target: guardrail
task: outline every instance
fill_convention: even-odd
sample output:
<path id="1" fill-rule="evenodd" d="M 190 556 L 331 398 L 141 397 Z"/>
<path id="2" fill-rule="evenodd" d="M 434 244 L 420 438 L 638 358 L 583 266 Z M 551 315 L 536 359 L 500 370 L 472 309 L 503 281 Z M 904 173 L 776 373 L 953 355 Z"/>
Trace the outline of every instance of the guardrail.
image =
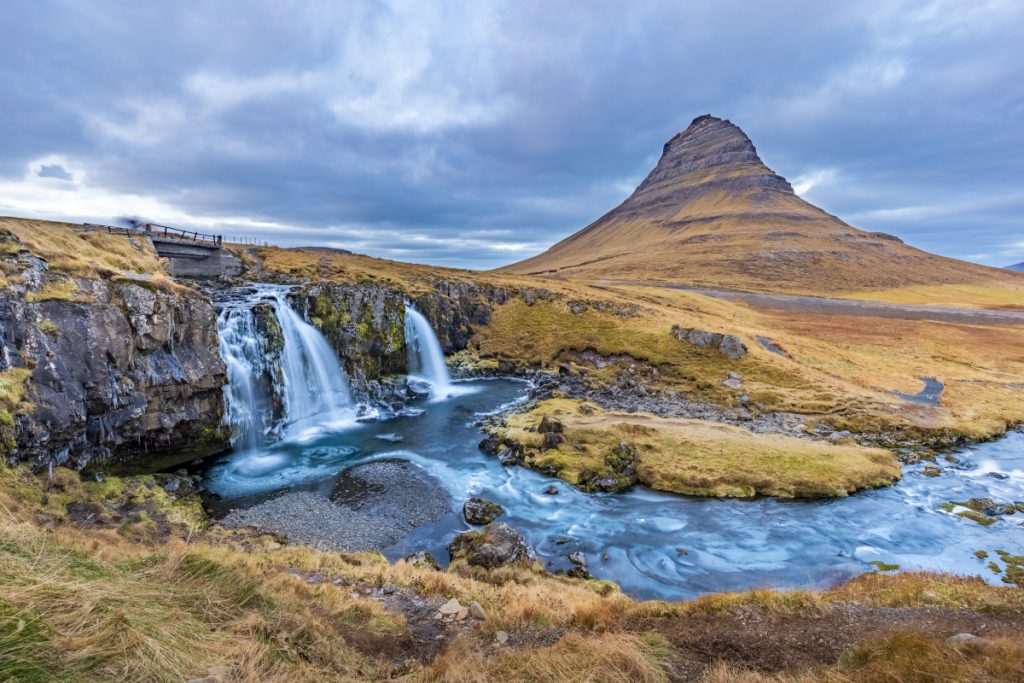
<path id="1" fill-rule="evenodd" d="M 144 234 L 148 236 L 200 244 L 204 246 L 221 247 L 223 240 L 223 236 L 202 233 L 153 223 L 140 223 L 132 227 L 118 227 L 106 225 L 84 223 L 83 227 L 91 230 L 104 229 L 111 234 L 122 234 L 129 236 L 136 234 Z"/>

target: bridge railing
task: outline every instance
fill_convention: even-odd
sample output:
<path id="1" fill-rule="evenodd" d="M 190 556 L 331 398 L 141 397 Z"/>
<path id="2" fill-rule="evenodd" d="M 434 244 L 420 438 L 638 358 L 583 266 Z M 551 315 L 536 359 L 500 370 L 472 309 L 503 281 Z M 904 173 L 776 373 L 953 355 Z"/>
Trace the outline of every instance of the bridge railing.
<path id="1" fill-rule="evenodd" d="M 132 227 L 120 227 L 87 223 L 82 226 L 89 230 L 105 229 L 109 234 L 123 234 L 127 236 L 138 234 L 144 234 L 149 236 L 186 242 L 193 242 L 209 246 L 221 247 L 223 240 L 223 236 L 202 233 L 153 223 L 138 224 Z"/>

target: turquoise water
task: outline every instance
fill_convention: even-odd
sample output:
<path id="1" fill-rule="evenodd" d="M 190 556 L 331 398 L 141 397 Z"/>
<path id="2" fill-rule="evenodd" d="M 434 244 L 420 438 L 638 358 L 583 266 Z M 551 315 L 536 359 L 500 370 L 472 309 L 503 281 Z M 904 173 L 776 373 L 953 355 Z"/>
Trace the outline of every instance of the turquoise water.
<path id="1" fill-rule="evenodd" d="M 496 501 L 507 509 L 503 520 L 522 531 L 549 569 L 568 568 L 567 553 L 583 550 L 595 577 L 616 581 L 628 594 L 645 598 L 682 599 L 708 592 L 756 587 L 823 587 L 872 569 L 874 559 L 909 569 L 926 569 L 981 576 L 997 584 L 1001 579 L 973 555 L 983 549 L 994 559 L 996 549 L 1024 555 L 1024 514 L 1007 515 L 988 527 L 938 509 L 943 502 L 980 497 L 1002 502 L 1024 501 L 1024 434 L 1015 432 L 998 441 L 965 448 L 954 454 L 959 463 L 942 463 L 943 475 L 934 478 L 921 475 L 922 465 L 906 466 L 904 479 L 895 486 L 839 499 L 818 501 L 724 500 L 681 497 L 638 487 L 621 494 L 585 494 L 562 482 L 519 467 L 506 468 L 479 450 L 479 421 L 487 414 L 525 397 L 527 385 L 509 379 L 459 383 L 463 393 L 446 401 L 418 403 L 421 415 L 396 417 L 337 430 L 307 430 L 301 440 L 286 440 L 264 450 L 229 454 L 206 469 L 207 488 L 221 497 L 210 504 L 215 514 L 254 503 L 285 490 L 302 489 L 330 493 L 338 473 L 347 466 L 380 458 L 405 458 L 435 476 L 450 496 L 453 512 L 437 522 L 420 528 L 383 552 L 390 560 L 426 548 L 440 560 L 447 558 L 445 548 L 455 534 L 469 528 L 460 515 L 463 500 L 478 495 Z M 552 483 L 560 489 L 558 496 L 543 493 Z"/>

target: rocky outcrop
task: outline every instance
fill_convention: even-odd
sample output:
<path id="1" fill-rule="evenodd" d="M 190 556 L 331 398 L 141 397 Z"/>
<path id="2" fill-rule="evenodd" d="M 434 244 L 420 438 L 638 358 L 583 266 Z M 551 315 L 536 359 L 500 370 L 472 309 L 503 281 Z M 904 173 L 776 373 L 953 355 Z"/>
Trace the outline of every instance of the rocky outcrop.
<path id="1" fill-rule="evenodd" d="M 493 522 L 480 531 L 470 531 L 459 534 L 448 547 L 453 561 L 461 560 L 472 566 L 481 567 L 485 569 L 494 569 L 502 566 L 532 562 L 535 556 L 521 533 L 502 522 Z"/>
<path id="2" fill-rule="evenodd" d="M 467 523 L 477 525 L 486 525 L 491 523 L 496 518 L 504 513 L 504 509 L 496 503 L 479 497 L 473 497 L 465 502 L 463 508 L 463 514 Z"/>
<path id="3" fill-rule="evenodd" d="M 729 334 L 714 333 L 697 329 L 688 329 L 677 326 L 673 326 L 671 330 L 672 335 L 681 341 L 686 341 L 698 348 L 710 348 L 718 350 L 722 355 L 736 361 L 746 355 L 748 349 L 741 339 L 735 335 Z"/>
<path id="4" fill-rule="evenodd" d="M 164 291 L 145 279 L 122 277 L 93 280 L 50 271 L 47 262 L 24 250 L 4 258 L 9 283 L 0 294 L 0 370 L 23 367 L 31 372 L 26 399 L 32 405 L 15 418 L 15 447 L 5 454 L 10 461 L 31 461 L 38 466 L 62 464 L 79 468 L 96 459 L 104 462 L 137 460 L 143 455 L 149 463 L 173 454 L 180 462 L 225 448 L 228 438 L 222 425 L 225 367 L 218 353 L 215 310 L 209 301 L 190 290 Z"/>

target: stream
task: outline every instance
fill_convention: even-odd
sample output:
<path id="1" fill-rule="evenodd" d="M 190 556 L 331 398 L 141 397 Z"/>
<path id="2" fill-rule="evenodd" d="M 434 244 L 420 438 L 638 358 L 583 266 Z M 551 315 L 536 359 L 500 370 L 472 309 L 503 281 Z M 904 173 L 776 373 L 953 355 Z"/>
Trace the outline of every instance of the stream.
<path id="1" fill-rule="evenodd" d="M 410 461 L 436 478 L 449 497 L 452 511 L 436 522 L 422 526 L 382 552 L 392 561 L 418 550 L 428 550 L 441 561 L 447 558 L 446 546 L 457 533 L 469 528 L 462 518 L 461 503 L 477 494 L 501 504 L 507 512 L 501 519 L 521 531 L 549 569 L 568 568 L 567 554 L 578 549 L 586 553 L 593 576 L 618 583 L 624 591 L 638 598 L 684 599 L 708 592 L 762 587 L 825 587 L 873 568 L 870 561 L 984 577 L 995 584 L 1001 580 L 985 566 L 997 549 L 1024 555 L 1024 514 L 1005 516 L 987 527 L 938 508 L 943 502 L 981 497 L 1003 502 L 1024 500 L 1024 434 L 1013 432 L 1002 440 L 961 449 L 955 455 L 959 463 L 943 463 L 942 477 L 923 476 L 923 465 L 907 466 L 899 484 L 841 499 L 806 501 L 701 499 L 666 494 L 639 487 L 621 494 L 587 494 L 565 483 L 520 467 L 506 468 L 479 450 L 479 421 L 489 413 L 526 396 L 526 383 L 500 379 L 454 384 L 462 390 L 445 401 L 421 400 L 422 415 L 400 416 L 279 442 L 263 450 L 234 453 L 211 463 L 206 471 L 207 488 L 220 497 L 210 503 L 215 517 L 294 489 L 329 494 L 342 469 L 367 461 L 395 458 Z M 983 562 L 974 556 L 979 549 L 992 556 Z M 554 482 L 558 495 L 543 493 Z"/>
<path id="2" fill-rule="evenodd" d="M 208 507 L 215 518 L 295 529 L 311 542 L 351 549 L 387 537 L 382 553 L 392 561 L 424 549 L 445 563 L 450 540 L 469 527 L 462 517 L 462 503 L 476 495 L 498 503 L 506 510 L 501 520 L 521 531 L 550 571 L 569 569 L 569 553 L 584 552 L 593 576 L 613 581 L 638 598 L 683 599 L 704 593 L 762 587 L 825 587 L 882 565 L 976 575 L 997 584 L 1001 577 L 987 564 L 998 559 L 997 550 L 1024 556 L 1024 511 L 996 517 L 989 527 L 957 514 L 967 509 L 943 505 L 981 497 L 1003 503 L 1024 502 L 1024 433 L 1014 431 L 1002 440 L 961 449 L 942 463 L 941 477 L 926 476 L 924 463 L 906 467 L 898 484 L 840 499 L 789 501 L 767 498 L 749 500 L 696 498 L 658 492 L 639 486 L 619 494 L 591 494 L 522 467 L 505 467 L 479 450 L 481 420 L 527 398 L 528 384 L 510 379 L 451 382 L 437 337 L 426 318 L 409 303 L 404 310 L 409 382 L 422 396 L 396 412 L 355 403 L 337 357 L 320 332 L 292 308 L 287 286 L 254 285 L 225 293 L 219 303 L 218 331 L 228 372 L 225 421 L 233 430 L 233 452 L 202 464 Z M 389 461 L 367 469 L 347 470 L 374 461 Z"/>

